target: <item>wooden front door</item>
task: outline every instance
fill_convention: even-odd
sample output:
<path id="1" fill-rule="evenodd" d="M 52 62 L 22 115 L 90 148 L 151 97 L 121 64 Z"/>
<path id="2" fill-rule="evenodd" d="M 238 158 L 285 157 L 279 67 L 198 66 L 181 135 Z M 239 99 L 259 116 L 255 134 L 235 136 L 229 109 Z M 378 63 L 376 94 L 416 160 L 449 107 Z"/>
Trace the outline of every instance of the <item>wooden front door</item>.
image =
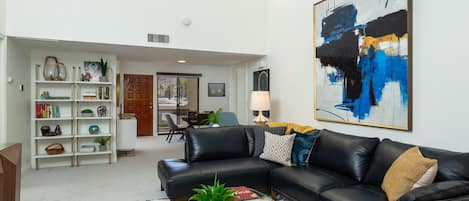
<path id="1" fill-rule="evenodd" d="M 135 113 L 137 120 L 137 136 L 153 136 L 153 75 L 138 75 L 124 74 L 124 113 Z"/>

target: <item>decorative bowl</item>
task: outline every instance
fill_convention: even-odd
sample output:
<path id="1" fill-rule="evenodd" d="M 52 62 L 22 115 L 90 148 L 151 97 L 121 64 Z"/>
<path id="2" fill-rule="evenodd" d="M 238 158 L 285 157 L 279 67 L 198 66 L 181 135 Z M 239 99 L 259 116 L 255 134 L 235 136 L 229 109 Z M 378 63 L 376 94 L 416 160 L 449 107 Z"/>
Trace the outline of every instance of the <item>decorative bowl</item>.
<path id="1" fill-rule="evenodd" d="M 89 126 L 89 133 L 92 134 L 98 134 L 100 130 L 99 126 L 97 125 L 93 125 Z"/>

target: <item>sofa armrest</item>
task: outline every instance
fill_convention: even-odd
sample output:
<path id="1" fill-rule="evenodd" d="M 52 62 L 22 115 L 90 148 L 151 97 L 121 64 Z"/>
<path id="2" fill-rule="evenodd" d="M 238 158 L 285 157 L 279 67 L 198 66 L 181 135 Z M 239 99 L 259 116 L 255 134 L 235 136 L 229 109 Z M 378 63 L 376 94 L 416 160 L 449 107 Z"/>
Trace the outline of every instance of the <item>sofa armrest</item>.
<path id="1" fill-rule="evenodd" d="M 469 181 L 447 181 L 445 182 L 435 183 L 431 185 L 415 189 L 399 198 L 399 201 L 429 201 L 442 200 L 460 197 L 469 195 Z"/>

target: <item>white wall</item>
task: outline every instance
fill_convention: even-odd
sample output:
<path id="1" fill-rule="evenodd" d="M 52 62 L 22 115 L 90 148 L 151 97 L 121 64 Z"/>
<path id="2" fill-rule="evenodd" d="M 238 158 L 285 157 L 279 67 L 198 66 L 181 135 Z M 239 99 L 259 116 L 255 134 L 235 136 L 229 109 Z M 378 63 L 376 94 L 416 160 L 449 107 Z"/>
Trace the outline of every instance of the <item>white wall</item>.
<path id="1" fill-rule="evenodd" d="M 30 161 L 30 127 L 31 123 L 30 114 L 30 92 L 31 88 L 30 56 L 30 52 L 20 47 L 14 40 L 8 39 L 7 44 L 7 76 L 12 78 L 13 82 L 7 84 L 6 96 L 7 96 L 6 100 L 7 112 L 7 132 L 6 141 L 9 143 L 22 143 L 22 167 L 25 168 L 29 167 Z M 19 89 L 20 85 L 24 85 L 24 92 Z"/>
<path id="2" fill-rule="evenodd" d="M 6 0 L 0 0 L 0 35 L 5 35 L 6 31 Z"/>
<path id="3" fill-rule="evenodd" d="M 98 1 L 90 0 L 75 1 L 47 0 L 36 1 L 26 0 L 6 0 L 8 4 L 7 22 L 8 35 L 26 37 L 92 42 L 149 46 L 157 46 L 177 48 L 261 54 L 265 52 L 266 18 L 266 0 L 238 0 L 234 1 L 228 0 L 199 0 L 195 1 L 173 0 L 152 0 L 126 1 L 102 0 Z M 147 43 L 147 33 L 159 33 L 171 35 L 171 43 L 167 45 L 156 45 Z M 190 27 L 182 26 L 183 17 L 189 17 L 193 22 Z"/>
<path id="4" fill-rule="evenodd" d="M 414 58 L 413 67 L 413 115 L 414 128 L 412 132 L 406 132 L 376 128 L 314 121 L 313 55 L 313 2 L 301 0 L 270 0 L 268 4 L 268 56 L 264 61 L 271 70 L 272 119 L 276 121 L 289 121 L 312 125 L 319 128 L 327 128 L 341 132 L 364 136 L 377 136 L 383 138 L 389 138 L 405 142 L 448 149 L 452 150 L 469 152 L 467 144 L 469 137 L 467 132 L 469 128 L 468 119 L 469 109 L 466 105 L 469 98 L 467 78 L 469 64 L 463 40 L 469 33 L 469 26 L 462 26 L 467 24 L 468 15 L 466 9 L 469 5 L 469 1 L 463 0 L 453 0 L 450 4 L 435 0 L 414 0 L 414 37 L 413 54 Z M 251 67 L 259 67 L 255 62 Z"/>
<path id="5" fill-rule="evenodd" d="M 185 73 L 202 74 L 199 83 L 199 111 L 212 111 L 221 108 L 225 111 L 230 111 L 230 92 L 232 75 L 231 68 L 219 66 L 203 66 L 181 65 L 168 65 L 146 62 L 121 61 L 119 65 L 121 77 L 124 74 L 141 74 L 154 75 L 153 87 L 155 96 L 153 105 L 157 106 L 157 100 L 156 98 L 157 90 L 156 72 L 177 73 Z M 208 83 L 225 83 L 226 97 L 208 97 Z M 154 132 L 157 133 L 157 118 L 158 116 L 156 107 L 154 107 L 153 120 L 154 118 Z"/>

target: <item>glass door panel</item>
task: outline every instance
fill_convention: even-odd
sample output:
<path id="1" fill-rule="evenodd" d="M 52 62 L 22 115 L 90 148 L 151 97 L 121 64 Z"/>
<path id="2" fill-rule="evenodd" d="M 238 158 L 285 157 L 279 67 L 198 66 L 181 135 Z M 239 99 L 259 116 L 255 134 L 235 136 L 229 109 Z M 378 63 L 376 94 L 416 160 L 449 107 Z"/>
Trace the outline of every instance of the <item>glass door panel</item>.
<path id="1" fill-rule="evenodd" d="M 158 133 L 168 133 L 169 129 L 167 119 L 167 114 L 171 117 L 175 123 L 181 126 L 188 126 L 187 122 L 191 113 L 198 113 L 199 85 L 199 79 L 198 77 L 170 75 L 158 75 L 157 82 L 158 80 Z"/>

